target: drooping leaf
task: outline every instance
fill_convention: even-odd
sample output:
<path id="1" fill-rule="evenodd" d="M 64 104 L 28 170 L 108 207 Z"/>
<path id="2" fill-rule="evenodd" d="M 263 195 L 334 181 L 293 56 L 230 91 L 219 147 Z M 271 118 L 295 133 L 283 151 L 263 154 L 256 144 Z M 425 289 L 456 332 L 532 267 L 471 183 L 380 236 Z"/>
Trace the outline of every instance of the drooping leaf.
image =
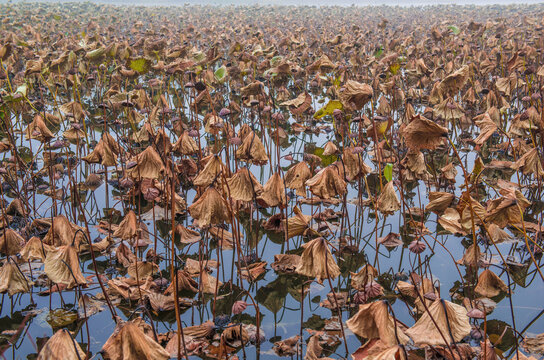
<path id="1" fill-rule="evenodd" d="M 128 62 L 128 67 L 133 70 L 136 71 L 141 74 L 144 74 L 148 72 L 151 66 L 151 60 L 144 58 L 139 58 L 135 59 L 130 59 Z"/>
<path id="2" fill-rule="evenodd" d="M 313 116 L 316 119 L 320 119 L 324 117 L 325 116 L 332 116 L 335 109 L 336 110 L 343 110 L 343 106 L 342 103 L 338 100 L 330 100 L 328 103 L 317 111 L 315 113 Z"/>

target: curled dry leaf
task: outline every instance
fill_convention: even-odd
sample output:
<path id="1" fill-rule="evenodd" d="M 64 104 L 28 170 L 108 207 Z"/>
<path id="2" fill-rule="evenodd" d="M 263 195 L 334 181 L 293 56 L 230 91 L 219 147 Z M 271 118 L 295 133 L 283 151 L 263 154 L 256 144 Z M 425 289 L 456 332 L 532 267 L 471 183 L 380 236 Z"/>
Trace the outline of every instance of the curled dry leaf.
<path id="1" fill-rule="evenodd" d="M 340 99 L 345 108 L 355 111 L 356 110 L 360 110 L 373 96 L 373 90 L 371 86 L 357 82 L 353 80 L 348 80 L 344 87 L 343 91 L 340 92 Z"/>
<path id="2" fill-rule="evenodd" d="M 311 172 L 306 162 L 303 161 L 296 164 L 288 170 L 285 176 L 285 183 L 288 188 L 292 189 L 297 191 L 297 195 L 302 196 L 306 195 L 305 185 L 306 187 L 306 181 L 311 178 Z"/>
<path id="3" fill-rule="evenodd" d="M 74 246 L 70 245 L 65 245 L 48 251 L 44 265 L 44 272 L 52 282 L 59 284 L 63 284 L 67 286 L 67 288 L 72 288 L 79 285 L 86 285 L 87 282 L 80 269 L 78 254 Z"/>
<path id="4" fill-rule="evenodd" d="M 414 326 L 406 330 L 406 334 L 411 337 L 415 344 L 419 346 L 424 345 L 429 345 L 433 346 L 440 345 L 444 346 L 461 341 L 465 336 L 469 335 L 471 328 L 466 309 L 461 306 L 442 299 L 436 299 L 428 308 Z"/>
<path id="5" fill-rule="evenodd" d="M 384 214 L 392 214 L 400 209 L 401 204 L 396 194 L 392 181 L 389 181 L 383 188 L 381 193 L 378 198 L 377 205 L 378 210 Z"/>
<path id="6" fill-rule="evenodd" d="M 313 177 L 306 181 L 306 185 L 309 186 L 311 192 L 315 195 L 323 199 L 330 199 L 334 197 L 344 195 L 347 191 L 347 185 L 342 177 L 338 165 L 330 165 L 320 171 Z"/>
<path id="7" fill-rule="evenodd" d="M 494 297 L 498 295 L 502 292 L 508 292 L 508 288 L 504 282 L 494 272 L 489 269 L 485 269 L 478 277 L 478 282 L 474 290 L 477 293 L 481 295 L 489 298 Z"/>
<path id="8" fill-rule="evenodd" d="M 286 191 L 283 180 L 278 172 L 277 172 L 272 175 L 264 186 L 261 194 L 258 200 L 262 200 L 268 207 L 274 207 L 278 206 L 283 207 L 286 205 Z"/>
<path id="9" fill-rule="evenodd" d="M 455 197 L 455 195 L 450 193 L 442 192 L 429 192 L 429 203 L 425 207 L 425 211 L 432 211 L 440 214 L 444 212 L 451 204 Z"/>
<path id="10" fill-rule="evenodd" d="M 371 303 L 359 306 L 359 311 L 346 322 L 348 328 L 356 334 L 367 339 L 380 339 L 385 346 L 391 346 L 398 344 L 397 337 L 401 344 L 406 344 L 409 340 L 399 324 L 389 313 L 387 304 L 383 301 L 377 301 Z"/>
<path id="11" fill-rule="evenodd" d="M 429 149 L 432 150 L 442 143 L 444 138 L 448 135 L 448 129 L 439 125 L 436 123 L 420 115 L 416 115 L 411 121 L 401 132 L 403 138 L 408 146 L 413 150 Z"/>
<path id="12" fill-rule="evenodd" d="M 25 293 L 30 291 L 30 287 L 33 283 L 27 279 L 27 277 L 23 274 L 18 266 L 12 261 L 7 260 L 4 264 L 0 270 L 0 293 L 8 292 L 9 296 L 12 296 L 18 293 Z"/>
<path id="13" fill-rule="evenodd" d="M 9 228 L 0 230 L 2 234 L 1 233 L 0 240 L 0 253 L 4 254 L 8 256 L 15 255 L 21 252 L 21 251 L 25 245 L 25 241 L 23 237 L 14 230 Z"/>
<path id="14" fill-rule="evenodd" d="M 227 184 L 230 197 L 235 200 L 249 202 L 255 200 L 263 191 L 263 187 L 249 170 L 246 166 L 237 171 L 231 178 L 227 179 Z"/>
<path id="15" fill-rule="evenodd" d="M 138 325 L 131 321 L 118 323 L 113 333 L 106 342 L 102 349 L 102 353 L 105 359 L 112 360 L 127 360 L 141 358 L 156 360 L 164 360 L 170 358 L 170 354 L 153 339 L 143 332 Z"/>
<path id="16" fill-rule="evenodd" d="M 213 187 L 208 187 L 204 193 L 188 208 L 189 213 L 195 220 L 195 224 L 200 227 L 204 227 L 229 221 L 228 211 L 224 211 L 227 209 L 227 204 L 225 200 L 218 190 Z"/>
<path id="17" fill-rule="evenodd" d="M 277 272 L 288 273 L 295 273 L 296 269 L 300 264 L 302 258 L 298 255 L 292 254 L 275 254 L 274 257 L 274 261 L 271 265 L 272 269 Z"/>
<path id="18" fill-rule="evenodd" d="M 295 215 L 287 220 L 287 224 L 288 232 L 287 238 L 289 239 L 295 236 L 303 235 L 309 227 L 310 222 L 311 220 L 311 216 L 302 214 L 302 213 L 298 207 L 293 207 L 293 211 Z"/>
<path id="19" fill-rule="evenodd" d="M 297 347 L 299 343 L 300 338 L 299 334 L 294 336 L 280 341 L 275 342 L 273 347 L 275 354 L 282 357 L 287 356 L 291 356 L 296 355 L 298 351 Z"/>
<path id="20" fill-rule="evenodd" d="M 49 339 L 39 353 L 37 359 L 40 360 L 52 360 L 75 359 L 79 359 L 83 360 L 88 358 L 85 353 L 81 348 L 80 345 L 74 340 L 67 329 L 60 329 Z"/>
<path id="21" fill-rule="evenodd" d="M 265 148 L 262 142 L 258 136 L 253 132 L 252 132 L 246 136 L 242 143 L 236 151 L 236 157 L 241 160 L 252 163 L 258 165 L 265 165 L 268 161 L 268 156 Z"/>
<path id="22" fill-rule="evenodd" d="M 301 258 L 301 263 L 297 266 L 296 271 L 299 274 L 314 278 L 321 284 L 323 280 L 328 278 L 335 279 L 340 274 L 340 270 L 333 257 L 328 247 L 326 240 L 322 238 L 317 238 L 303 245 L 304 249 Z"/>

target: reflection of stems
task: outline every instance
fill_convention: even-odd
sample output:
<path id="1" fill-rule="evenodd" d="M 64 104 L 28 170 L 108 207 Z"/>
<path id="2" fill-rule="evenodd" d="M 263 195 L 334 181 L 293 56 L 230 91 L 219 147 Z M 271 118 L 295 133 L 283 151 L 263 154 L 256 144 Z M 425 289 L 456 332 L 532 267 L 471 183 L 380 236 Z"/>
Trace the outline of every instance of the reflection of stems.
<path id="1" fill-rule="evenodd" d="M 244 290 L 244 292 L 248 295 L 252 302 L 256 310 L 256 342 L 257 354 L 259 354 L 261 341 L 260 338 L 260 309 L 257 302 L 255 300 L 248 290 Z"/>
<path id="2" fill-rule="evenodd" d="M 99 274 L 92 243 L 87 235 L 90 234 L 88 222 L 83 209 L 81 199 L 77 190 L 75 193 L 78 199 L 77 203 L 79 207 L 80 213 L 83 217 L 84 222 L 85 224 L 86 232 L 80 229 L 76 230 L 74 236 L 74 240 L 77 233 L 81 232 L 89 244 L 92 261 L 95 273 L 96 276 L 109 308 L 112 315 L 112 317 L 115 321 L 117 323 L 115 310 L 112 304 L 108 294 L 102 282 L 102 280 Z"/>
<path id="3" fill-rule="evenodd" d="M 170 269 L 172 281 L 174 282 L 174 287 L 175 293 L 174 295 L 176 320 L 178 329 L 177 330 L 177 359 L 180 360 L 181 358 L 181 345 L 183 344 L 184 355 L 187 360 L 188 356 L 186 350 L 186 346 L 180 315 L 180 311 L 178 297 L 178 283 L 177 272 L 174 267 L 175 247 L 174 237 L 176 224 L 175 223 L 175 182 L 173 177 L 175 173 L 173 168 L 172 170 L 171 185 L 171 225 L 172 229 L 171 244 L 171 260 Z M 172 161 L 172 166 L 174 166 L 174 161 Z"/>
<path id="4" fill-rule="evenodd" d="M 516 205 L 520 213 L 521 221 L 521 223 L 523 227 L 524 239 L 527 250 L 528 251 L 530 255 L 532 260 L 536 267 L 536 269 L 540 275 L 540 276 L 544 281 L 544 276 L 541 271 L 539 265 L 536 260 L 533 253 L 530 248 L 528 241 L 528 236 L 526 232 L 525 225 L 523 218 L 523 212 L 519 204 L 516 201 Z"/>
<path id="5" fill-rule="evenodd" d="M 325 254 L 325 266 L 327 277 L 328 282 L 332 292 L 335 303 L 336 309 L 338 313 L 338 320 L 340 324 L 342 335 L 344 342 L 346 354 L 347 357 L 349 353 L 348 349 L 347 342 L 344 330 L 342 318 L 342 313 L 338 303 L 338 300 L 331 281 L 328 266 L 328 249 L 326 249 Z M 325 243 L 326 248 L 327 247 L 327 243 Z M 321 241 L 325 241 L 323 238 Z"/>

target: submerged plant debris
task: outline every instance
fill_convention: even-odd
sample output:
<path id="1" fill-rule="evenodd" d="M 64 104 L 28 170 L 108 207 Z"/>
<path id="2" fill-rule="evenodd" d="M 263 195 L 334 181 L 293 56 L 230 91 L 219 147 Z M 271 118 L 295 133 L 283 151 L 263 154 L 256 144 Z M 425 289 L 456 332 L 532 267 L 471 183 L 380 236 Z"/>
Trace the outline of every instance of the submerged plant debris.
<path id="1" fill-rule="evenodd" d="M 273 359 L 277 358 L 378 360 L 461 359 L 538 359 L 544 356 L 544 277 L 542 267 L 544 108 L 544 6 L 322 7 L 223 6 L 129 7 L 83 3 L 49 4 L 0 4 L 0 293 L 0 355 L 10 359 Z"/>

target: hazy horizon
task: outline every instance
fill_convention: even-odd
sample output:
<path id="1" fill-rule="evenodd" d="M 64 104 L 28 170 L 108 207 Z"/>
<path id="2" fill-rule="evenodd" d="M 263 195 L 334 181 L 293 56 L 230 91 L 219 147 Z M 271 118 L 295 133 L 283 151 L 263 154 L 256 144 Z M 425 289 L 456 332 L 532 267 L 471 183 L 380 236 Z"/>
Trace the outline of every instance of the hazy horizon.
<path id="1" fill-rule="evenodd" d="M 242 5 L 262 5 L 291 6 L 295 5 L 304 6 L 379 6 L 383 5 L 390 6 L 413 6 L 452 5 L 488 5 L 533 4 L 543 3 L 544 0 L 308 0 L 222 0 L 156 0 L 152 1 L 146 0 L 94 0 L 90 1 L 72 0 L 38 0 L 34 1 L 20 0 L 11 1 L 5 0 L 0 0 L 0 3 L 18 3 L 23 2 L 30 3 L 34 2 L 51 3 L 86 2 L 122 5 L 155 6 L 173 6 L 196 5 L 212 5 L 219 6 Z"/>

